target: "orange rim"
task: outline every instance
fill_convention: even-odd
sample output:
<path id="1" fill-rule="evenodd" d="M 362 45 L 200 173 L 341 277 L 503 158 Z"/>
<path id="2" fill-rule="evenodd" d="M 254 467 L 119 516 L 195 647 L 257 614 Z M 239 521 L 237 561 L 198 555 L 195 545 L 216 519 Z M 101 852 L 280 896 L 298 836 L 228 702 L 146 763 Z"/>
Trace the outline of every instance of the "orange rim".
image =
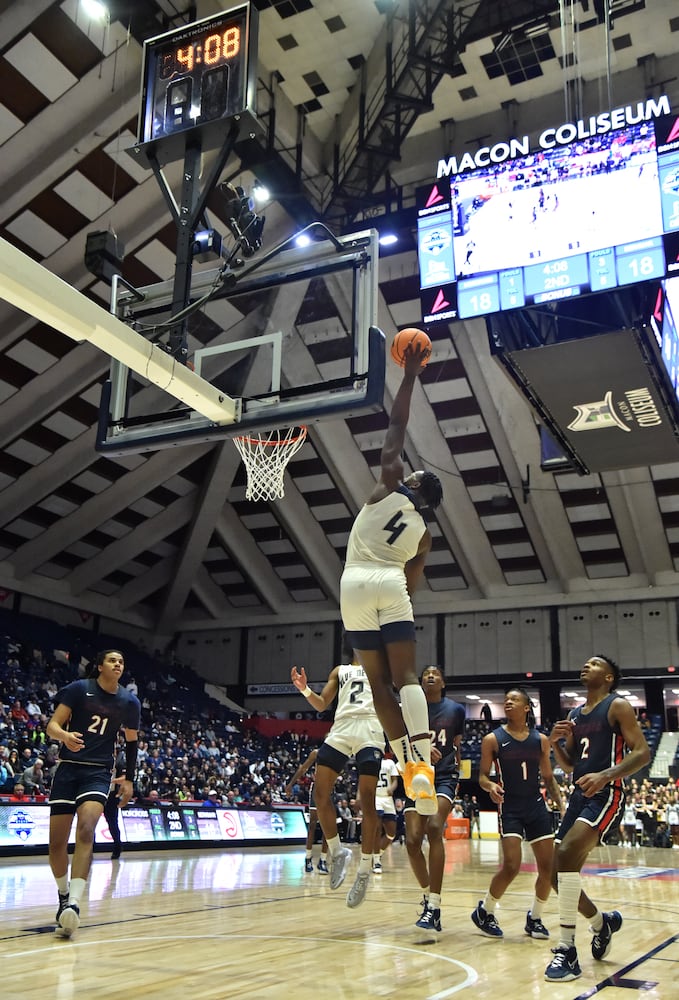
<path id="1" fill-rule="evenodd" d="M 265 440 L 254 438 L 247 436 L 234 436 L 234 440 L 240 440 L 252 445 L 263 447 L 279 447 L 289 445 L 295 443 L 307 435 L 307 425 L 300 425 L 300 433 L 295 436 L 280 440 Z"/>

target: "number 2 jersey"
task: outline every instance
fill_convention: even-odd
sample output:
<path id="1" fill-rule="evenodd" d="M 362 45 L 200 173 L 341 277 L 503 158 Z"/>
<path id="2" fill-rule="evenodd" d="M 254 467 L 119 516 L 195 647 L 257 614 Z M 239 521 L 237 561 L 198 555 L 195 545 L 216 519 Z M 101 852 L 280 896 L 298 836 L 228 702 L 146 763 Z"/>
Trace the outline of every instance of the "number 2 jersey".
<path id="1" fill-rule="evenodd" d="M 346 566 L 363 564 L 405 567 L 406 563 L 416 555 L 426 526 L 422 516 L 416 508 L 410 491 L 403 485 L 378 502 L 364 505 L 357 516 L 352 527 L 347 546 Z"/>
<path id="2" fill-rule="evenodd" d="M 614 766 L 622 761 L 625 751 L 624 741 L 619 727 L 612 727 L 607 717 L 612 702 L 619 696 L 613 691 L 587 713 L 583 712 L 584 706 L 580 706 L 570 712 L 569 718 L 575 725 L 573 736 L 574 742 L 574 760 L 573 781 L 575 782 L 585 774 L 602 771 Z M 618 789 L 623 787 L 622 778 L 617 778 L 611 784 Z"/>
<path id="3" fill-rule="evenodd" d="M 139 730 L 141 706 L 138 698 L 126 689 L 119 686 L 115 694 L 105 691 L 94 677 L 73 682 L 60 689 L 55 699 L 55 704 L 63 704 L 71 709 L 71 717 L 66 727 L 69 731 L 81 733 L 85 745 L 79 751 L 73 752 L 63 743 L 59 749 L 59 759 L 84 765 L 112 767 L 115 757 L 116 737 L 121 727 L 132 730 Z"/>
<path id="4" fill-rule="evenodd" d="M 338 700 L 334 718 L 335 723 L 348 719 L 366 719 L 377 720 L 370 683 L 367 675 L 360 664 L 345 664 L 338 667 Z"/>

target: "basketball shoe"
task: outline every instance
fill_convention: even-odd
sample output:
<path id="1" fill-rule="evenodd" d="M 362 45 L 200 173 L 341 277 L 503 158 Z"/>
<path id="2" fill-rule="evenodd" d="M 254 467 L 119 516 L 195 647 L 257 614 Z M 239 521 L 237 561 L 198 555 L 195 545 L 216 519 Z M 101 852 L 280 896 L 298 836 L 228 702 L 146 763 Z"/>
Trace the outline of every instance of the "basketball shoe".
<path id="1" fill-rule="evenodd" d="M 363 873 L 359 872 L 356 876 L 354 883 L 348 893 L 346 901 L 349 908 L 357 908 L 364 900 L 369 882 L 370 872 Z"/>
<path id="2" fill-rule="evenodd" d="M 434 909 L 425 901 L 422 912 L 415 925 L 418 931 L 418 936 L 422 942 L 427 941 L 436 940 L 437 934 L 441 933 L 440 909 Z"/>
<path id="3" fill-rule="evenodd" d="M 351 851 L 347 848 L 341 848 L 339 852 L 331 856 L 329 865 L 330 883 L 330 888 L 336 890 L 343 882 L 346 876 L 347 869 L 351 856 Z"/>
<path id="4" fill-rule="evenodd" d="M 540 918 L 533 918 L 530 911 L 528 911 L 526 916 L 525 933 L 535 939 L 548 939 L 550 935 L 547 929 Z"/>
<path id="5" fill-rule="evenodd" d="M 58 925 L 54 932 L 57 937 L 70 938 L 74 931 L 77 930 L 80 924 L 80 913 L 78 905 L 74 903 L 67 903 L 67 905 L 63 908 L 59 917 Z"/>
<path id="6" fill-rule="evenodd" d="M 314 869 L 313 862 L 311 858 L 306 858 L 304 867 L 305 873 L 312 873 Z"/>
<path id="7" fill-rule="evenodd" d="M 554 957 L 546 969 L 544 977 L 546 981 L 555 982 L 567 982 L 575 979 L 581 977 L 581 969 L 579 965 L 577 953 L 574 945 L 567 948 L 562 945 L 552 949 Z"/>
<path id="8" fill-rule="evenodd" d="M 503 933 L 496 920 L 495 915 L 487 912 L 484 907 L 481 900 L 476 908 L 471 915 L 471 920 L 481 931 L 489 936 L 499 938 L 503 937 Z"/>
<path id="9" fill-rule="evenodd" d="M 68 904 L 69 899 L 69 895 L 68 891 L 64 893 L 58 891 L 58 909 L 55 918 L 56 923 L 59 924 L 60 917 L 63 911 Z"/>
<path id="10" fill-rule="evenodd" d="M 414 801 L 416 810 L 420 815 L 431 815 L 436 813 L 438 808 L 437 798 L 434 785 L 434 772 L 433 767 L 421 761 L 417 762 L 408 761 L 406 765 L 405 772 L 403 776 L 405 792 L 407 797 Z"/>
<path id="11" fill-rule="evenodd" d="M 591 928 L 594 935 L 592 939 L 591 948 L 593 957 L 597 960 L 603 960 L 608 954 L 611 947 L 613 933 L 619 931 L 622 925 L 622 916 L 619 911 L 603 912 L 603 925 L 600 931 L 595 931 Z"/>

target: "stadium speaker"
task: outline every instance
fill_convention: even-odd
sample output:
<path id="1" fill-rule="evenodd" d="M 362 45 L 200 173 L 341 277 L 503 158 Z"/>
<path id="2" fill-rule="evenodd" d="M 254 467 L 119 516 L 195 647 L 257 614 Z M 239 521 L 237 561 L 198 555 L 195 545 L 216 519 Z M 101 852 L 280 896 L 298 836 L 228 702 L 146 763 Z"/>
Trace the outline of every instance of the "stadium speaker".
<path id="1" fill-rule="evenodd" d="M 86 245 L 84 259 L 85 266 L 90 273 L 110 284 L 114 274 L 121 272 L 124 253 L 122 245 L 115 234 L 108 230 L 89 233 L 86 238 Z"/>

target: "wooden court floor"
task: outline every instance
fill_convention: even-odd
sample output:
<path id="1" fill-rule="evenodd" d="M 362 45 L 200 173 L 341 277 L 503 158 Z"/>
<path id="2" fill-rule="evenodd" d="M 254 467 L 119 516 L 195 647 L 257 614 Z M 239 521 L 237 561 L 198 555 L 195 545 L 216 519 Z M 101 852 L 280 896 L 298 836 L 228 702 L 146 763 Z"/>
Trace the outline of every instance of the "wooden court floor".
<path id="1" fill-rule="evenodd" d="M 443 930 L 435 944 L 419 944 L 414 927 L 420 898 L 403 846 L 393 845 L 384 856 L 384 875 L 373 878 L 364 905 L 351 911 L 344 900 L 356 868 L 358 850 L 345 886 L 333 893 L 325 876 L 303 872 L 304 851 L 300 848 L 127 853 L 118 863 L 95 855 L 80 929 L 69 942 L 53 937 L 56 892 L 45 858 L 0 859 L 0 996 L 5 1000 L 106 1000 L 110 998 L 156 1000 L 277 1000 L 398 998 L 402 1000 L 442 1000 L 453 996 L 515 1000 L 542 997 L 564 1000 L 602 995 L 603 1000 L 679 999 L 679 850 L 602 848 L 592 854 L 585 875 L 586 890 L 606 909 L 620 908 L 625 921 L 605 962 L 592 960 L 587 923 L 579 917 L 577 944 L 583 976 L 570 984 L 552 985 L 542 979 L 553 942 L 532 940 L 523 933 L 525 914 L 531 902 L 534 875 L 529 852 L 524 853 L 524 866 L 496 914 L 506 936 L 501 941 L 482 936 L 470 922 L 470 912 L 484 894 L 498 861 L 497 841 L 448 841 L 442 912 Z M 555 937 L 558 931 L 557 903 L 552 896 L 542 919 Z"/>

